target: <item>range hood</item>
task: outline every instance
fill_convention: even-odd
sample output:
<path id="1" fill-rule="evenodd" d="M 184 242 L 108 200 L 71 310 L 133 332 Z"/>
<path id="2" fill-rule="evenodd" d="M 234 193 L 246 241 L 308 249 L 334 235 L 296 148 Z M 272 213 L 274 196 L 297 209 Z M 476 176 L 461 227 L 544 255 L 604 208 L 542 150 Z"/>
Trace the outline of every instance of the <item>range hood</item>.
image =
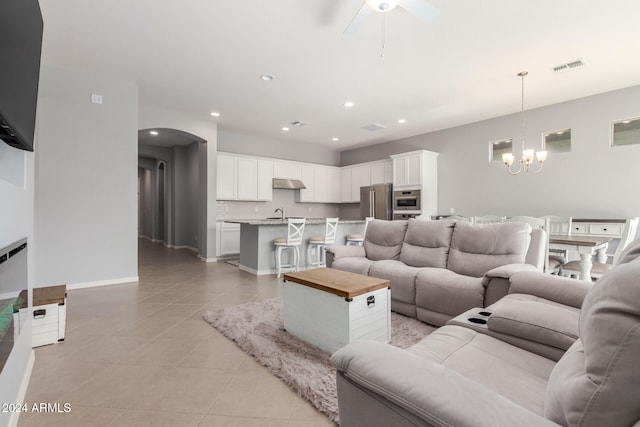
<path id="1" fill-rule="evenodd" d="M 290 179 L 272 178 L 272 185 L 273 189 L 289 189 L 293 190 L 300 189 L 306 189 L 306 186 L 299 180 L 294 179 Z"/>

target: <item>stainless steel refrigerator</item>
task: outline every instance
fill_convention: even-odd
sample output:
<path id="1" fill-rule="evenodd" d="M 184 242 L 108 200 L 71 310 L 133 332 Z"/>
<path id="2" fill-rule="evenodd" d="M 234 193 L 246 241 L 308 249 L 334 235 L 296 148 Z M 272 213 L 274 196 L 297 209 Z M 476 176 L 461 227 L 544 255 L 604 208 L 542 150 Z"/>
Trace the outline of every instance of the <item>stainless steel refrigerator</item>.
<path id="1" fill-rule="evenodd" d="M 362 219 L 369 217 L 373 217 L 377 219 L 389 220 L 393 220 L 393 189 L 392 184 L 376 184 L 376 185 L 361 187 L 360 190 L 360 215 Z"/>

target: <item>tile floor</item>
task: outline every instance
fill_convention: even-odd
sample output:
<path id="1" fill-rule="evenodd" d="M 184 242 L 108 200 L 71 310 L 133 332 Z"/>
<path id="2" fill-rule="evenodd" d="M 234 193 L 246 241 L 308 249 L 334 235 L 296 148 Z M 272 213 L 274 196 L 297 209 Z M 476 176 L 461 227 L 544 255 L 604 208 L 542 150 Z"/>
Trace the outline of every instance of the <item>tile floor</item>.
<path id="1" fill-rule="evenodd" d="M 273 276 L 254 276 L 223 262 L 205 263 L 198 260 L 191 251 L 166 249 L 163 245 L 140 240 L 139 263 L 140 282 L 72 291 L 68 291 L 66 339 L 64 343 L 40 347 L 35 350 L 36 360 L 26 396 L 27 402 L 71 404 L 70 413 L 27 413 L 20 416 L 19 426 L 200 426 L 334 426 L 326 418 L 204 321 L 201 317 L 203 311 L 281 295 L 283 285 Z"/>

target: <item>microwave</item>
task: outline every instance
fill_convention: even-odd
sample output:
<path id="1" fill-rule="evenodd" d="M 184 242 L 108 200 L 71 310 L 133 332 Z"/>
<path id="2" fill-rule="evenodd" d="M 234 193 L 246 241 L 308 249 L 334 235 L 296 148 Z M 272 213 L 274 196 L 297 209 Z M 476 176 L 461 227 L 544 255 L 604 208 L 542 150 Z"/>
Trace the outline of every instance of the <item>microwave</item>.
<path id="1" fill-rule="evenodd" d="M 417 210 L 421 210 L 421 190 L 397 190 L 399 191 L 394 191 L 393 206 L 394 211 L 411 210 L 415 211 Z"/>

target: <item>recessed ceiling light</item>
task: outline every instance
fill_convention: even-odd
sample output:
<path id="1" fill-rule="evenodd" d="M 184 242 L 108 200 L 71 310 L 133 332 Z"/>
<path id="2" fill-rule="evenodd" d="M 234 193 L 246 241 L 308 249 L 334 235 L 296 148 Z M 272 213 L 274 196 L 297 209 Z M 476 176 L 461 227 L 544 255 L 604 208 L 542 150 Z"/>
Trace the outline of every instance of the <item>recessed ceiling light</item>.
<path id="1" fill-rule="evenodd" d="M 333 136 L 332 141 L 335 142 L 339 141 L 339 138 L 338 137 L 334 137 Z"/>
<path id="2" fill-rule="evenodd" d="M 220 113 L 218 112 L 211 112 L 211 116 L 215 117 L 219 117 L 220 115 Z"/>
<path id="3" fill-rule="evenodd" d="M 260 76 L 260 79 L 264 81 L 270 81 L 274 80 L 274 76 L 269 74 L 264 74 Z"/>
<path id="4" fill-rule="evenodd" d="M 157 136 L 159 134 L 158 131 L 152 130 L 148 132 L 150 133 L 150 134 L 154 136 Z"/>
<path id="5" fill-rule="evenodd" d="M 346 101 L 345 103 L 344 101 L 344 107 L 349 108 L 353 107 L 355 105 L 354 102 L 350 101 Z"/>
<path id="6" fill-rule="evenodd" d="M 288 127 L 282 127 L 282 131 L 287 132 L 290 130 Z"/>
<path id="7" fill-rule="evenodd" d="M 398 123 L 401 124 L 402 124 L 406 123 L 406 119 L 398 119 Z"/>

